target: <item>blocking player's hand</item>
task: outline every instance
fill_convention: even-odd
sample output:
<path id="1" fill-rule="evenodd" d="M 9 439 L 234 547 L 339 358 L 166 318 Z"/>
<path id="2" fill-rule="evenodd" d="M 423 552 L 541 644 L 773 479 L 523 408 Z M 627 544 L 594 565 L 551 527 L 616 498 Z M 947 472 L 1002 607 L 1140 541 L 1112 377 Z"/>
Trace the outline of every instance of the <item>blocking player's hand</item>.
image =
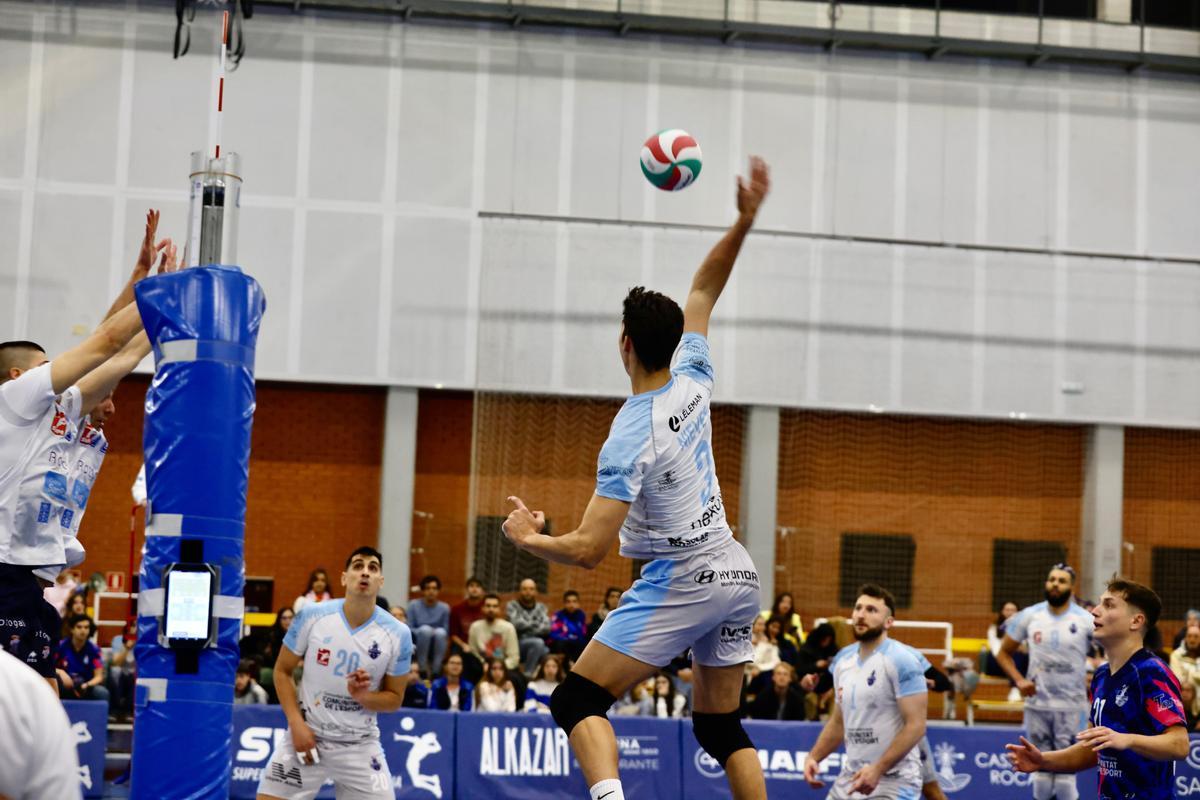
<path id="1" fill-rule="evenodd" d="M 764 160 L 757 156 L 751 156 L 750 161 L 750 173 L 748 178 L 737 177 L 737 205 L 739 213 L 744 217 L 753 218 L 757 213 L 759 207 L 769 191 L 769 168 Z"/>
<path id="2" fill-rule="evenodd" d="M 317 745 L 315 736 L 310 727 L 304 721 L 297 721 L 291 728 L 293 746 L 300 764 L 311 764 L 316 762 L 313 758 Z"/>
<path id="3" fill-rule="evenodd" d="M 1006 745 L 1009 761 L 1017 771 L 1029 773 L 1043 770 L 1045 762 L 1044 755 L 1038 748 L 1022 736 L 1018 745 L 1010 744 Z"/>
<path id="4" fill-rule="evenodd" d="M 805 761 L 804 772 L 804 777 L 809 786 L 813 788 L 824 788 L 824 783 L 820 781 L 818 776 L 820 770 L 818 762 L 812 757 L 808 756 Z"/>
<path id="5" fill-rule="evenodd" d="M 1016 687 L 1023 697 L 1031 697 L 1035 695 L 1037 691 L 1036 684 L 1034 681 L 1026 679 L 1022 679 L 1016 682 Z"/>
<path id="6" fill-rule="evenodd" d="M 361 702 L 360 696 L 370 691 L 370 675 L 365 669 L 359 668 L 349 674 L 347 678 L 347 690 L 350 695 Z"/>
<path id="7" fill-rule="evenodd" d="M 177 246 L 169 239 L 165 239 L 159 246 L 162 250 L 156 274 L 168 274 L 178 271 L 179 267 Z"/>
<path id="8" fill-rule="evenodd" d="M 146 277 L 150 274 L 158 253 L 163 250 L 171 243 L 165 239 L 156 244 L 155 240 L 160 212 L 151 208 L 147 213 L 144 237 L 141 244 L 137 260 L 130 278 L 131 282 L 136 282 Z"/>
<path id="9" fill-rule="evenodd" d="M 519 497 L 511 496 L 507 499 L 516 505 L 501 527 L 507 538 L 515 545 L 520 547 L 524 541 L 531 537 L 540 535 L 545 526 L 545 514 L 540 511 L 530 511 Z"/>
<path id="10" fill-rule="evenodd" d="M 1132 741 L 1129 734 L 1118 733 L 1107 727 L 1100 726 L 1087 729 L 1077 734 L 1076 738 L 1082 743 L 1090 747 L 1095 753 L 1105 749 L 1120 750 L 1127 750 L 1131 745 Z"/>
<path id="11" fill-rule="evenodd" d="M 850 789 L 851 793 L 857 792 L 867 795 L 871 794 L 877 787 L 881 779 L 883 772 L 879 764 L 873 763 L 860 768 L 854 775 Z"/>

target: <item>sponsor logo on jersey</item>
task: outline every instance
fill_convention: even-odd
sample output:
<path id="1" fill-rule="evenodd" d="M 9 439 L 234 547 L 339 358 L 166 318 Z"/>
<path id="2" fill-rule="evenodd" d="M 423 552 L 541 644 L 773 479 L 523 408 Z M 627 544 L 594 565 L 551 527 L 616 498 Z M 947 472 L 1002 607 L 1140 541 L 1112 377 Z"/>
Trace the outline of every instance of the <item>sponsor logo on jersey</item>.
<path id="1" fill-rule="evenodd" d="M 697 573 L 694 578 L 694 581 L 699 584 L 706 584 L 714 582 L 716 575 L 715 571 L 710 569 L 706 569 Z"/>
<path id="2" fill-rule="evenodd" d="M 1035 631 L 1033 635 L 1033 640 L 1035 644 L 1042 644 L 1042 635 L 1041 631 Z"/>
<path id="3" fill-rule="evenodd" d="M 748 640 L 751 635 L 752 625 L 731 627 L 722 625 L 721 630 L 721 641 L 726 643 L 731 642 Z"/>
<path id="4" fill-rule="evenodd" d="M 679 432 L 683 424 L 687 419 L 696 409 L 700 404 L 702 400 L 702 395 L 696 394 L 688 404 L 676 415 L 671 416 L 668 421 L 668 425 L 672 432 Z"/>
<path id="5" fill-rule="evenodd" d="M 692 538 L 676 537 L 668 537 L 667 542 L 670 547 L 677 548 L 688 548 L 697 546 L 707 541 L 710 536 L 710 532 L 706 531 L 701 534 Z"/>
<path id="6" fill-rule="evenodd" d="M 65 436 L 67 432 L 67 417 L 63 411 L 56 409 L 55 415 L 51 423 L 50 428 L 52 434 L 61 437 Z"/>
<path id="7" fill-rule="evenodd" d="M 80 443 L 93 447 L 101 440 L 100 430 L 94 427 L 89 422 L 80 433 Z"/>
<path id="8" fill-rule="evenodd" d="M 668 489 L 675 485 L 677 483 L 672 470 L 667 470 L 658 480 L 656 483 L 657 488 L 661 491 Z"/>
<path id="9" fill-rule="evenodd" d="M 329 666 L 331 652 L 329 649 L 321 648 L 317 650 L 316 659 L 317 663 L 322 666 Z"/>

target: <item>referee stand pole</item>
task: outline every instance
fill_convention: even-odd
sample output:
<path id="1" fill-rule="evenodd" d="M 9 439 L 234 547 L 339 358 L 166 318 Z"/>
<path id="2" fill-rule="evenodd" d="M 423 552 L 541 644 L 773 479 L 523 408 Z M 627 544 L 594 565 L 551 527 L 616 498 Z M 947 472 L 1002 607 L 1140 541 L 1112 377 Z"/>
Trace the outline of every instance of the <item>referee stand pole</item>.
<path id="1" fill-rule="evenodd" d="M 128 580 L 126 626 L 131 622 L 136 622 L 137 616 L 135 601 L 135 594 L 132 590 L 132 581 L 135 574 L 135 547 L 138 511 L 143 507 L 139 504 L 133 504 L 131 511 L 129 538 Z M 124 627 L 120 635 L 124 636 L 125 631 Z"/>

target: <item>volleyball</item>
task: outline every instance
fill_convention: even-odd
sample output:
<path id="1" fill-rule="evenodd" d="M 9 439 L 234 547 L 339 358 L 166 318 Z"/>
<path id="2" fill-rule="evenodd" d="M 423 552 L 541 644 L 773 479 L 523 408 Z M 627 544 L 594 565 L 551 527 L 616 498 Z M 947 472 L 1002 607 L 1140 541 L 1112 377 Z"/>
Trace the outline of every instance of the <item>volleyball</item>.
<path id="1" fill-rule="evenodd" d="M 641 168 L 647 180 L 657 188 L 666 191 L 679 191 L 692 184 L 699 176 L 702 166 L 701 148 L 693 137 L 685 131 L 678 129 L 668 129 L 650 136 L 643 145 L 641 152 Z"/>

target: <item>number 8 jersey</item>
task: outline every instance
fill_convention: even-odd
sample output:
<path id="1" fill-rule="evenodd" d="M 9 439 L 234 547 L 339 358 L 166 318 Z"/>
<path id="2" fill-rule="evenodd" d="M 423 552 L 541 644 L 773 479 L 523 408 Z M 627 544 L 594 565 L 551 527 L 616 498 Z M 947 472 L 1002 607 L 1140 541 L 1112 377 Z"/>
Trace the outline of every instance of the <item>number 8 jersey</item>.
<path id="1" fill-rule="evenodd" d="M 712 431 L 710 403 L 715 379 L 706 338 L 698 333 L 684 333 L 671 361 L 671 380 L 661 388 L 629 397 L 615 418 L 598 460 L 596 494 L 632 504 L 620 533 L 620 555 L 640 559 L 681 558 L 717 549 L 733 538 L 726 517 L 712 454 Z"/>
<path id="2" fill-rule="evenodd" d="M 284 638 L 284 646 L 304 659 L 298 701 L 307 723 L 320 741 L 354 742 L 378 738 L 377 713 L 363 708 L 347 691 L 347 676 L 359 668 L 365 669 L 371 677 L 369 690 L 379 691 L 385 675 L 400 676 L 409 673 L 413 648 L 412 636 L 408 627 L 376 606 L 372 618 L 357 628 L 351 628 L 343 609 L 344 599 L 307 604 L 297 615 Z"/>

